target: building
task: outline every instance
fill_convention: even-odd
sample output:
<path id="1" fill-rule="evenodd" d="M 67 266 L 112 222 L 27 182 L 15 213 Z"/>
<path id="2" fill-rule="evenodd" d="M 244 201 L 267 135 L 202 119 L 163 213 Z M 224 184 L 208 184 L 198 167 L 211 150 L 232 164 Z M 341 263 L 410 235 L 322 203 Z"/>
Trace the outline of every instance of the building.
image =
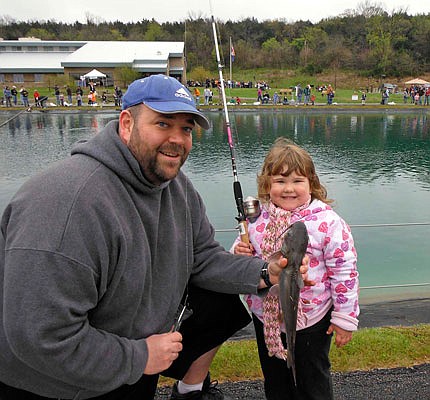
<path id="1" fill-rule="evenodd" d="M 98 83 L 104 85 L 116 85 L 116 75 L 115 70 L 124 67 L 129 67 L 144 76 L 156 73 L 162 73 L 176 77 L 182 81 L 186 82 L 186 73 L 184 53 L 184 42 L 160 42 L 126 41 L 46 41 L 35 38 L 21 38 L 17 40 L 0 40 L 0 84 L 4 85 L 45 86 L 54 86 L 57 76 L 64 76 L 74 81 L 77 86 L 85 83 L 83 76 L 94 69 L 107 76 Z"/>

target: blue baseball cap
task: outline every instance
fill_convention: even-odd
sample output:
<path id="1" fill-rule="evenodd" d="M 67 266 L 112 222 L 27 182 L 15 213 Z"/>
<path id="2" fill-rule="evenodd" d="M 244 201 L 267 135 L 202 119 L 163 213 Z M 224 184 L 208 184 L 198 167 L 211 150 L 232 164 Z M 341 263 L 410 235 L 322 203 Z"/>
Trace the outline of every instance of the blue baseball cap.
<path id="1" fill-rule="evenodd" d="M 151 109 L 157 112 L 165 114 L 169 114 L 186 113 L 193 114 L 195 120 L 203 129 L 208 129 L 210 125 L 208 119 L 196 108 L 194 100 L 188 89 L 175 78 L 160 74 L 136 80 L 131 83 L 122 99 L 122 109 L 125 110 L 133 105 L 144 104 Z"/>

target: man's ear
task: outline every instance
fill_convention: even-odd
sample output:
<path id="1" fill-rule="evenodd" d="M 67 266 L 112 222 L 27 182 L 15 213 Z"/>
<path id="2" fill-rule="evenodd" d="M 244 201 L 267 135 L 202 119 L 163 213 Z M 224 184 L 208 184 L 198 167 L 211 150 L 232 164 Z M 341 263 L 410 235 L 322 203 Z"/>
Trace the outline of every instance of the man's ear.
<path id="1" fill-rule="evenodd" d="M 124 110 L 120 112 L 119 123 L 119 135 L 121 139 L 124 144 L 128 145 L 130 139 L 134 124 L 134 119 L 130 111 L 128 110 Z"/>

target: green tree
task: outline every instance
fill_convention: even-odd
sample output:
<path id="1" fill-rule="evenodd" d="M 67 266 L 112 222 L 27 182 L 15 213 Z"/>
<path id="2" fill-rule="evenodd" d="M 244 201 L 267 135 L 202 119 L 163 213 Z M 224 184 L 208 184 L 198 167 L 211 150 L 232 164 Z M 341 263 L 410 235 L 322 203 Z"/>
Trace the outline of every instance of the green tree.
<path id="1" fill-rule="evenodd" d="M 49 32 L 44 28 L 32 28 L 26 33 L 27 37 L 32 37 L 39 38 L 43 40 L 53 40 L 57 39 L 54 34 Z"/>
<path id="2" fill-rule="evenodd" d="M 374 72 L 380 74 L 387 74 L 393 56 L 392 35 L 388 28 L 386 18 L 380 15 L 372 17 L 367 25 L 367 40 L 371 51 L 370 55 L 374 61 Z"/>
<path id="3" fill-rule="evenodd" d="M 265 41 L 262 45 L 262 49 L 265 60 L 270 62 L 270 65 L 278 68 L 282 68 L 282 47 L 280 43 L 276 40 L 277 39 L 273 37 Z"/>
<path id="4" fill-rule="evenodd" d="M 132 82 L 137 79 L 141 76 L 141 73 L 133 69 L 129 66 L 123 65 L 125 66 L 119 67 L 114 69 L 114 76 L 115 82 L 120 82 L 120 86 L 122 87 L 126 87 Z"/>
<path id="5" fill-rule="evenodd" d="M 408 45 L 409 43 L 408 53 L 414 60 L 414 68 L 416 69 L 416 73 L 419 73 L 430 70 L 430 20 L 429 15 L 423 15 L 425 14 L 414 17 L 411 21 L 412 28 L 408 36 Z"/>
<path id="6" fill-rule="evenodd" d="M 147 41 L 159 41 L 164 40 L 166 39 L 166 35 L 161 25 L 154 20 L 152 20 L 147 29 L 144 35 L 144 40 Z"/>
<path id="7" fill-rule="evenodd" d="M 343 45 L 342 37 L 335 37 L 337 38 L 332 38 L 321 55 L 321 59 L 325 61 L 322 66 L 329 69 L 333 74 L 333 79 L 334 87 L 336 90 L 337 80 L 337 74 L 342 68 L 346 69 L 351 66 L 352 55 L 351 51 L 347 47 Z"/>
<path id="8" fill-rule="evenodd" d="M 358 5 L 355 10 L 347 10 L 339 16 L 324 19 L 315 24 L 309 21 L 289 22 L 282 18 L 260 22 L 255 18 L 249 18 L 239 21 L 217 22 L 222 63 L 228 66 L 229 40 L 231 36 L 236 51 L 235 70 L 274 67 L 283 69 L 304 68 L 310 73 L 314 73 L 324 68 L 352 68 L 361 73 L 380 77 L 381 74 L 408 75 L 417 75 L 430 70 L 430 13 L 411 16 L 406 11 L 401 9 L 387 13 L 381 4 L 366 0 Z M 0 36 L 7 40 L 15 40 L 20 37 L 36 36 L 42 39 L 69 40 L 159 40 L 184 41 L 189 72 L 200 66 L 207 70 L 215 70 L 214 44 L 211 20 L 200 14 L 190 14 L 185 21 L 159 23 L 154 20 L 143 20 L 136 22 L 126 23 L 118 21 L 107 22 L 87 13 L 85 23 L 76 22 L 68 24 L 53 20 L 43 21 L 18 21 L 8 16 L 0 16 Z M 333 43 L 343 48 L 339 49 L 332 47 Z"/>
<path id="9" fill-rule="evenodd" d="M 185 20 L 184 32 L 186 52 L 187 54 L 187 67 L 189 71 L 192 70 L 198 66 L 202 66 L 207 69 L 210 69 L 217 65 L 213 62 L 212 53 L 214 47 L 214 42 L 211 24 L 209 20 L 197 19 L 190 19 Z M 221 31 L 219 41 L 222 60 L 225 64 L 223 55 L 228 53 L 223 52 L 224 48 L 228 52 L 229 39 L 228 36 L 224 37 Z"/>
<path id="10" fill-rule="evenodd" d="M 125 39 L 119 30 L 115 29 L 110 29 L 110 32 L 109 39 L 106 40 L 118 41 L 125 40 Z"/>
<path id="11" fill-rule="evenodd" d="M 136 41 L 143 41 L 145 37 L 146 25 L 147 24 L 140 23 L 139 24 L 135 24 L 129 27 L 128 31 L 127 40 Z"/>
<path id="12" fill-rule="evenodd" d="M 206 80 L 206 78 L 210 77 L 211 75 L 210 71 L 201 66 L 198 66 L 190 72 L 189 77 L 190 78 L 203 84 Z"/>

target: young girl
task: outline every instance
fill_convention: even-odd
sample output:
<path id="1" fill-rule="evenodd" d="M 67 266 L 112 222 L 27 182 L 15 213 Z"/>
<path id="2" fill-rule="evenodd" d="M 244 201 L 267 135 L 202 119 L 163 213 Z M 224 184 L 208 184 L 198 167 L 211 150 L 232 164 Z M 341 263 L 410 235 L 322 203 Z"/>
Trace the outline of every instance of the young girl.
<path id="1" fill-rule="evenodd" d="M 309 236 L 308 253 L 310 257 L 309 279 L 316 282 L 315 286 L 305 286 L 300 293 L 295 350 L 297 388 L 294 384 L 291 371 L 285 360 L 285 332 L 280 314 L 273 317 L 273 301 L 277 304 L 274 312 L 279 313 L 279 304 L 274 286 L 264 298 L 254 295 L 246 295 L 245 300 L 252 313 L 261 365 L 265 381 L 265 392 L 267 400 L 304 399 L 334 399 L 330 371 L 329 351 L 332 336 L 335 332 L 335 344 L 340 348 L 351 340 L 353 331 L 357 330 L 359 309 L 358 300 L 358 274 L 356 266 L 356 251 L 349 226 L 330 208 L 326 190 L 320 182 L 310 155 L 304 150 L 284 138 L 278 138 L 265 159 L 258 181 L 258 196 L 261 203 L 261 215 L 248 226 L 250 244 L 242 243 L 238 237 L 231 250 L 236 254 L 256 256 L 266 259 L 280 249 L 286 229 L 298 220 L 305 222 Z M 276 326 L 268 326 L 274 321 Z"/>

